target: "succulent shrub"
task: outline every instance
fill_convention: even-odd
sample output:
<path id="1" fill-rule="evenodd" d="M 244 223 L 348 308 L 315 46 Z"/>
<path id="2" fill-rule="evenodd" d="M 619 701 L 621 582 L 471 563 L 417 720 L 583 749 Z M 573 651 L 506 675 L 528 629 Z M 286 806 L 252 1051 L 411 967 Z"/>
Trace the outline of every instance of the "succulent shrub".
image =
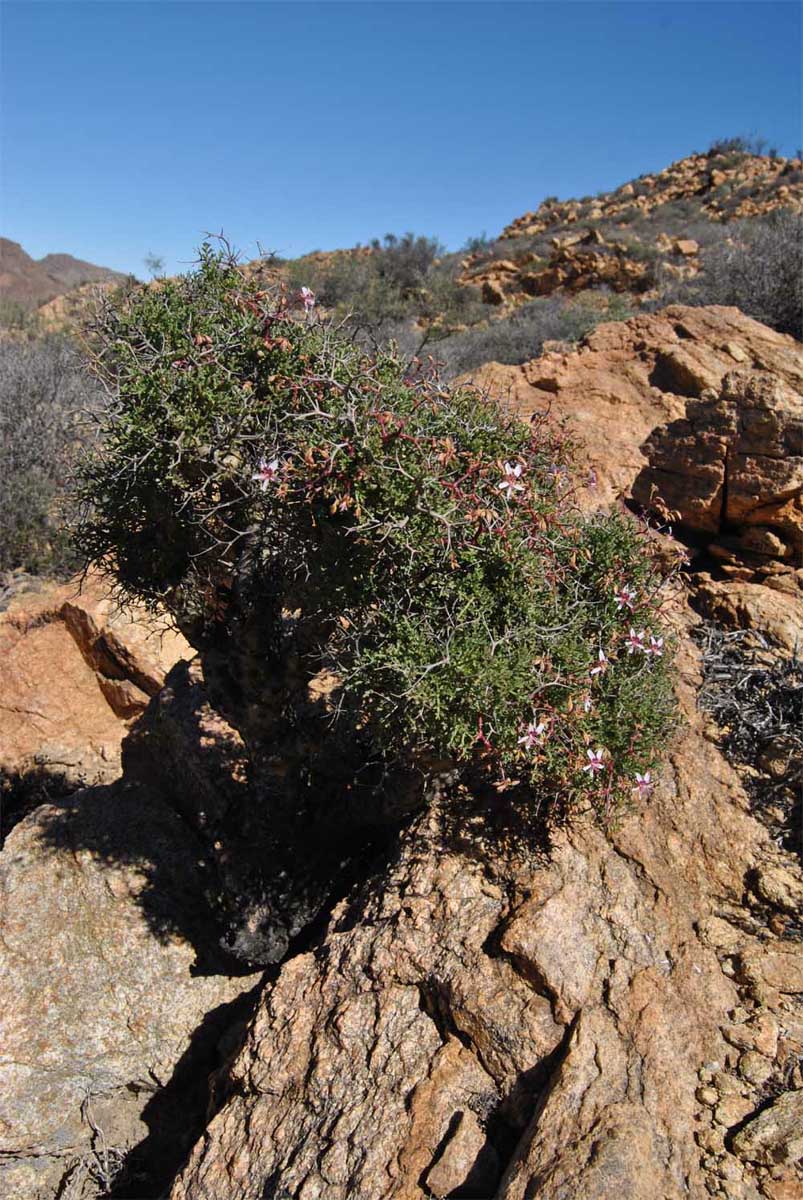
<path id="1" fill-rule="evenodd" d="M 650 771 L 672 715 L 666 646 L 661 639 L 661 583 L 651 564 L 648 533 L 624 516 L 583 518 L 576 507 L 568 440 L 543 418 L 529 425 L 507 416 L 473 387 L 448 387 L 422 368 L 412 373 L 391 351 L 370 356 L 315 314 L 312 295 L 261 291 L 228 259 L 205 245 L 196 271 L 108 302 L 94 335 L 95 366 L 113 393 L 102 444 L 82 463 L 77 543 L 88 560 L 109 572 L 128 595 L 166 606 L 198 647 L 224 644 L 245 613 L 251 617 L 253 671 L 269 675 L 290 652 L 307 678 L 326 667 L 337 681 L 331 720 L 349 722 L 387 761 L 472 768 L 505 785 L 516 779 L 535 792 L 604 809 L 651 786 Z"/>

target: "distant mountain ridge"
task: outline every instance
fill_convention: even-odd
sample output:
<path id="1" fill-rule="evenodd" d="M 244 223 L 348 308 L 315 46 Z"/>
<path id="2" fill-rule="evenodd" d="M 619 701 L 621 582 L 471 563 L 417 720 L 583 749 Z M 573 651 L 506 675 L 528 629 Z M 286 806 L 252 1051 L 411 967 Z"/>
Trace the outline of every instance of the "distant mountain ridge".
<path id="1" fill-rule="evenodd" d="M 0 296 L 4 299 L 32 309 L 37 307 L 84 284 L 122 282 L 128 277 L 119 272 L 78 259 L 68 254 L 59 253 L 49 254 L 37 261 L 25 252 L 21 245 L 9 239 L 0 237 Z"/>

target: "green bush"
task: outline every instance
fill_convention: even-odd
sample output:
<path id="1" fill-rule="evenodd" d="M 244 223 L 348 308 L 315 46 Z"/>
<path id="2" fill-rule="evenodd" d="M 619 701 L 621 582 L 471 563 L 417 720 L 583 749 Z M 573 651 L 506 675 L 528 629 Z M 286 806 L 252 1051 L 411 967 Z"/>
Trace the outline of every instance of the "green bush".
<path id="1" fill-rule="evenodd" d="M 744 158 L 750 156 L 762 156 L 777 157 L 777 148 L 769 145 L 765 138 L 755 135 L 740 135 L 734 137 L 722 138 L 714 140 L 707 151 L 708 157 L 726 157 L 732 160 L 730 165 L 734 165 Z"/>
<path id="2" fill-rule="evenodd" d="M 0 330 L 9 332 L 15 335 L 24 335 L 35 336 L 40 333 L 40 319 L 36 308 L 0 295 Z"/>
<path id="3" fill-rule="evenodd" d="M 287 273 L 291 287 L 309 286 L 315 293 L 321 305 L 348 324 L 351 330 L 369 329 L 376 343 L 385 340 L 388 328 L 402 321 L 413 318 L 427 325 L 435 323 L 445 328 L 478 320 L 484 313 L 475 291 L 457 284 L 459 256 L 448 255 L 437 240 L 408 233 L 400 237 L 389 233 L 381 242 L 377 238 L 368 246 L 324 256 L 309 256 L 287 264 Z"/>
<path id="4" fill-rule="evenodd" d="M 693 279 L 666 287 L 659 304 L 676 303 L 736 306 L 748 315 L 782 332 L 803 340 L 803 215 L 786 210 L 777 210 L 763 217 L 742 220 L 727 227 L 727 237 L 712 244 L 703 257 L 703 270 Z"/>
<path id="5" fill-rule="evenodd" d="M 87 376 L 75 347 L 62 336 L 50 335 L 36 339 L 0 338 L 0 570 L 22 568 L 35 573 L 70 571 L 77 561 L 65 530 L 60 509 L 72 461 L 89 434 L 83 412 L 99 404 L 97 387 Z"/>
<path id="6" fill-rule="evenodd" d="M 289 657 L 308 679 L 325 667 L 338 679 L 335 711 L 387 760 L 470 767 L 606 810 L 632 793 L 666 735 L 671 703 L 660 629 L 660 601 L 646 532 L 622 516 L 583 520 L 574 505 L 566 439 L 539 421 L 529 427 L 504 415 L 474 388 L 447 389 L 436 376 L 410 375 L 392 352 L 369 357 L 334 328 L 282 295 L 260 291 L 228 260 L 204 246 L 197 271 L 108 304 L 95 334 L 96 367 L 118 397 L 111 405 L 103 446 L 85 459 L 81 472 L 83 511 L 75 536 L 86 558 L 112 574 L 128 595 L 165 605 L 199 648 L 234 645 L 234 631 L 248 625 L 253 669 L 270 678 Z M 630 626 L 646 631 L 642 649 L 628 644 Z"/>

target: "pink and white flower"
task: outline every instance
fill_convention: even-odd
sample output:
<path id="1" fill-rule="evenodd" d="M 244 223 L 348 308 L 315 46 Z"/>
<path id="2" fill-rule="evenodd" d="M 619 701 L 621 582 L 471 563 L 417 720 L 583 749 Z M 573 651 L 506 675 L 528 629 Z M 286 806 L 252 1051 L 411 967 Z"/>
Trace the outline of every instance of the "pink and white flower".
<path id="1" fill-rule="evenodd" d="M 522 737 L 519 738 L 517 744 L 523 745 L 525 749 L 529 750 L 543 742 L 547 727 L 544 722 L 537 722 L 534 718 L 525 729 Z"/>
<path id="2" fill-rule="evenodd" d="M 316 297 L 313 291 L 309 288 L 303 285 L 300 289 L 300 297 L 307 313 L 313 309 L 316 303 Z"/>
<path id="3" fill-rule="evenodd" d="M 524 486 L 520 481 L 523 471 L 522 465 L 518 463 L 514 464 L 505 461 L 504 467 L 505 473 L 505 477 L 497 484 L 497 488 L 505 493 L 506 498 L 510 499 L 514 492 L 524 491 Z"/>
<path id="4" fill-rule="evenodd" d="M 663 656 L 663 649 L 664 639 L 661 637 L 657 638 L 650 634 L 650 639 L 649 646 L 645 648 L 646 653 L 659 657 Z"/>
<path id="5" fill-rule="evenodd" d="M 603 650 L 599 650 L 597 665 L 592 668 L 589 673 L 592 678 L 602 674 L 607 670 L 608 664 L 608 660 Z"/>
<path id="6" fill-rule="evenodd" d="M 637 594 L 636 590 L 625 584 L 623 584 L 618 591 L 614 593 L 618 611 L 622 611 L 626 608 L 632 611 L 634 606 L 633 602 Z"/>
<path id="7" fill-rule="evenodd" d="M 582 768 L 583 771 L 590 773 L 591 777 L 605 769 L 604 758 L 605 752 L 604 748 L 599 748 L 595 751 L 590 749 L 587 750 L 588 764 Z"/>
<path id="8" fill-rule="evenodd" d="M 635 652 L 645 652 L 646 648 L 644 644 L 645 631 L 638 632 L 631 626 L 626 643 L 628 647 L 628 654 L 632 654 Z"/>
<path id="9" fill-rule="evenodd" d="M 593 703 L 592 699 L 590 695 L 586 694 L 583 699 L 582 704 L 583 711 L 587 714 L 591 711 L 593 707 Z"/>
<path id="10" fill-rule="evenodd" d="M 644 798 L 649 794 L 653 787 L 650 771 L 646 771 L 643 775 L 638 772 L 634 773 L 636 782 L 633 789 L 638 791 L 640 798 Z"/>
<path id="11" fill-rule="evenodd" d="M 251 476 L 253 481 L 259 481 L 261 490 L 265 492 L 271 483 L 275 481 L 279 474 L 280 468 L 280 461 L 277 457 L 268 462 L 264 457 L 259 459 L 257 472 Z"/>

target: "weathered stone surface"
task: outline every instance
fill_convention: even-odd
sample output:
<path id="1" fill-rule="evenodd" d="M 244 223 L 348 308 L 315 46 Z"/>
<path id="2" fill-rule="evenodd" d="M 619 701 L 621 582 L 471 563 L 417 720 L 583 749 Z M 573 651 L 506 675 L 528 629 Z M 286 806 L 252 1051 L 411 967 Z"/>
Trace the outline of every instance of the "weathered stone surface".
<path id="1" fill-rule="evenodd" d="M 732 628 L 750 629 L 769 635 L 781 646 L 792 652 L 803 646 L 803 593 L 788 595 L 757 581 L 728 580 L 714 580 L 706 572 L 695 578 L 696 602 L 702 614 L 719 623 Z"/>
<path id="2" fill-rule="evenodd" d="M 778 1019 L 770 1012 L 761 1012 L 747 1022 L 723 1026 L 723 1034 L 729 1043 L 740 1048 L 757 1051 L 773 1059 L 777 1052 L 779 1032 Z"/>
<path id="3" fill-rule="evenodd" d="M 680 202 L 693 205 L 702 220 L 720 221 L 768 212 L 780 207 L 803 210 L 803 185 L 798 161 L 747 155 L 737 164 L 718 158 L 721 167 L 712 169 L 707 155 L 693 155 L 650 177 L 645 177 L 592 199 L 545 200 L 536 211 L 523 214 L 504 230 L 500 239 L 536 238 L 537 255 L 528 243 L 509 242 L 510 257 L 500 262 L 482 248 L 463 259 L 460 281 L 467 286 L 493 289 L 503 302 L 514 306 L 534 295 L 578 292 L 603 285 L 616 291 L 650 295 L 656 279 L 655 262 L 659 261 L 663 278 L 690 278 L 701 270 L 700 244 L 692 238 L 671 236 L 660 230 L 660 206 Z M 626 226 L 635 214 L 652 216 L 634 239 Z M 621 221 L 621 240 L 608 240 L 601 230 L 590 223 L 604 221 L 608 239 L 613 222 Z M 727 183 L 738 190 L 739 202 L 722 202 Z M 546 236 L 550 235 L 550 258 L 545 264 Z M 583 226 L 569 233 L 568 226 Z"/>
<path id="4" fill-rule="evenodd" d="M 162 627 L 140 611 L 120 612 L 103 581 L 91 576 L 82 583 L 78 580 L 18 596 L 0 616 L 0 660 L 4 664 L 0 684 L 0 771 L 22 774 L 38 767 L 65 777 L 73 785 L 112 781 L 120 772 L 120 743 L 130 720 L 142 713 L 150 697 L 160 689 L 166 673 L 176 661 L 192 652 L 179 634 Z"/>
<path id="5" fill-rule="evenodd" d="M 803 913 L 803 881 L 801 870 L 792 864 L 784 865 L 779 863 L 761 866 L 756 873 L 755 890 L 760 897 L 769 904 L 793 914 Z"/>
<path id="6" fill-rule="evenodd" d="M 666 455 L 682 455 L 682 426 L 689 398 L 699 399 L 707 388 L 719 392 L 726 376 L 738 366 L 740 371 L 768 373 L 778 394 L 755 399 L 757 420 L 750 428 L 752 441 L 766 449 L 766 455 L 795 436 L 785 423 L 786 434 L 772 433 L 761 415 L 767 411 L 786 421 L 784 406 L 788 397 L 803 397 L 803 352 L 794 339 L 781 335 L 731 308 L 671 306 L 658 313 L 600 326 L 570 353 L 550 353 L 521 366 L 486 365 L 474 376 L 503 402 L 526 419 L 548 411 L 556 418 L 566 418 L 580 445 L 580 463 L 594 468 L 598 482 L 586 497 L 589 508 L 610 503 L 618 494 L 629 495 L 637 477 L 649 464 L 644 445 L 654 430 L 669 426 L 674 436 Z M 704 511 L 710 511 L 722 489 L 722 468 L 691 452 L 685 455 L 706 498 Z M 755 512 L 755 523 L 776 526 Z M 759 407 L 765 400 L 770 410 Z"/>
<path id="7" fill-rule="evenodd" d="M 710 158 L 708 154 L 694 154 L 671 164 L 661 172 L 627 183 L 613 191 L 599 195 L 591 204 L 590 219 L 613 218 L 633 210 L 634 202 L 643 214 L 659 210 L 662 205 L 693 197 L 699 201 L 702 211 L 718 217 L 721 209 L 717 189 L 728 183 L 739 188 L 744 197 L 730 217 L 756 215 L 786 205 L 800 210 L 803 206 L 803 184 L 798 177 L 789 182 L 789 173 L 800 170 L 802 160 L 752 155 L 741 156 L 736 162 Z M 560 201 L 553 198 L 543 201 L 536 212 L 527 212 L 507 226 L 501 236 L 505 239 L 536 235 L 576 217 L 583 203 L 577 200 Z M 665 247 L 673 245 L 673 240 L 666 237 Z"/>
<path id="8" fill-rule="evenodd" d="M 459 1113 L 454 1124 L 454 1128 L 447 1133 L 448 1140 L 442 1154 L 428 1172 L 425 1183 L 435 1197 L 445 1197 L 458 1189 L 475 1195 L 492 1194 L 499 1176 L 499 1162 L 497 1153 L 490 1145 L 478 1118 L 473 1112 L 466 1110 Z"/>
<path id="9" fill-rule="evenodd" d="M 739 1074 L 749 1082 L 759 1087 L 766 1083 L 772 1074 L 772 1064 L 766 1057 L 755 1051 L 745 1051 L 741 1056 L 739 1062 Z"/>
<path id="10" fill-rule="evenodd" d="M 768 987 L 787 994 L 803 994 L 803 953 L 790 947 L 789 949 L 768 950 L 764 953 L 743 956 L 743 968 L 748 978 L 761 980 Z"/>
<path id="11" fill-rule="evenodd" d="M 347 739 L 321 738 L 320 716 L 304 727 L 303 714 L 292 726 L 269 718 L 269 704 L 250 704 L 242 734 L 213 706 L 207 681 L 209 666 L 198 658 L 175 665 L 143 719 L 134 726 L 123 744 L 124 777 L 156 787 L 195 832 L 216 875 L 218 905 L 226 947 L 248 965 L 281 962 L 294 939 L 346 889 L 362 856 L 375 857 L 384 841 L 395 841 L 400 817 L 393 808 L 401 791 L 386 777 L 380 794 L 352 787 L 354 777 Z M 322 673 L 314 677 L 306 693 L 312 710 L 331 691 L 332 677 Z M 263 685 L 265 673 L 257 666 L 255 673 Z M 226 653 L 225 666 L 230 668 L 232 656 Z"/>
<path id="12" fill-rule="evenodd" d="M 738 992 L 695 931 L 713 907 L 741 897 L 744 879 L 768 838 L 746 813 L 738 781 L 697 725 L 675 741 L 663 785 L 649 808 L 622 823 L 610 838 L 581 824 L 557 835 L 547 862 L 504 855 L 472 842 L 466 821 L 457 840 L 451 822 L 437 809 L 404 835 L 396 863 L 384 878 L 338 906 L 317 946 L 287 962 L 264 995 L 242 1050 L 222 1083 L 222 1103 L 173 1188 L 173 1200 L 249 1200 L 286 1191 L 299 1200 L 361 1196 L 420 1199 L 449 1190 L 515 1200 L 526 1197 L 677 1197 L 702 1194 L 705 1176 L 692 1135 L 701 1104 L 696 1095 L 701 1064 L 724 1061 L 729 1052 L 719 1029 L 738 1006 Z M 699 678 L 694 657 L 682 656 L 681 694 L 689 716 Z"/>
<path id="13" fill-rule="evenodd" d="M 723 561 L 722 578 L 700 573 L 696 593 L 699 610 L 726 625 L 759 630 L 791 650 L 803 643 L 803 593 L 797 565 L 803 559 L 803 350 L 795 340 L 771 330 L 731 308 L 670 306 L 658 313 L 598 327 L 576 350 L 548 353 L 518 368 L 487 364 L 476 376 L 501 402 L 526 419 L 540 415 L 566 420 L 579 445 L 580 485 L 572 498 L 589 511 L 633 496 L 639 504 L 657 511 L 665 521 L 711 539 L 710 553 Z"/>
<path id="14" fill-rule="evenodd" d="M 803 1090 L 783 1093 L 771 1104 L 745 1125 L 733 1139 L 734 1150 L 740 1159 L 768 1166 L 796 1163 L 803 1160 Z"/>
<path id="15" fill-rule="evenodd" d="M 232 1004 L 255 980 L 215 974 L 227 968 L 209 935 L 209 915 L 196 843 L 179 816 L 144 787 L 120 784 L 80 792 L 58 805 L 44 805 L 14 828 L 0 857 L 0 992 L 3 998 L 0 1037 L 0 1189 L 7 1200 L 33 1200 L 57 1195 L 62 1180 L 92 1158 L 93 1122 L 118 1155 L 156 1132 L 153 1122 L 164 1122 L 179 1152 L 182 1137 L 192 1136 L 191 1121 L 181 1134 L 176 1114 L 158 1106 L 150 1119 L 146 1107 L 159 1089 L 170 1083 L 180 1063 L 203 1049 L 204 1037 L 195 1032 L 211 1011 Z M 179 1103 L 190 1111 L 198 1101 L 185 1098 Z M 215 1019 L 210 1019 L 208 1033 L 215 1034 Z"/>
<path id="16" fill-rule="evenodd" d="M 682 418 L 656 430 L 644 445 L 650 461 L 634 483 L 633 496 L 648 507 L 655 491 L 667 509 L 677 512 L 680 521 L 692 530 L 713 533 L 745 527 L 744 550 L 766 556 L 776 544 L 780 552 L 775 556 L 792 559 L 794 566 L 803 563 L 803 387 L 791 386 L 769 371 L 729 371 L 720 384 L 714 363 L 694 375 L 689 369 L 683 381 L 685 394 L 693 396 Z M 760 527 L 758 547 L 750 526 Z M 666 355 L 660 365 L 665 374 L 670 370 Z M 803 366 L 803 349 L 797 351 Z"/>
<path id="17" fill-rule="evenodd" d="M 769 1179 L 762 1180 L 761 1194 L 768 1200 L 800 1200 L 803 1195 L 803 1183 L 800 1179 L 788 1178 L 784 1180 Z"/>

